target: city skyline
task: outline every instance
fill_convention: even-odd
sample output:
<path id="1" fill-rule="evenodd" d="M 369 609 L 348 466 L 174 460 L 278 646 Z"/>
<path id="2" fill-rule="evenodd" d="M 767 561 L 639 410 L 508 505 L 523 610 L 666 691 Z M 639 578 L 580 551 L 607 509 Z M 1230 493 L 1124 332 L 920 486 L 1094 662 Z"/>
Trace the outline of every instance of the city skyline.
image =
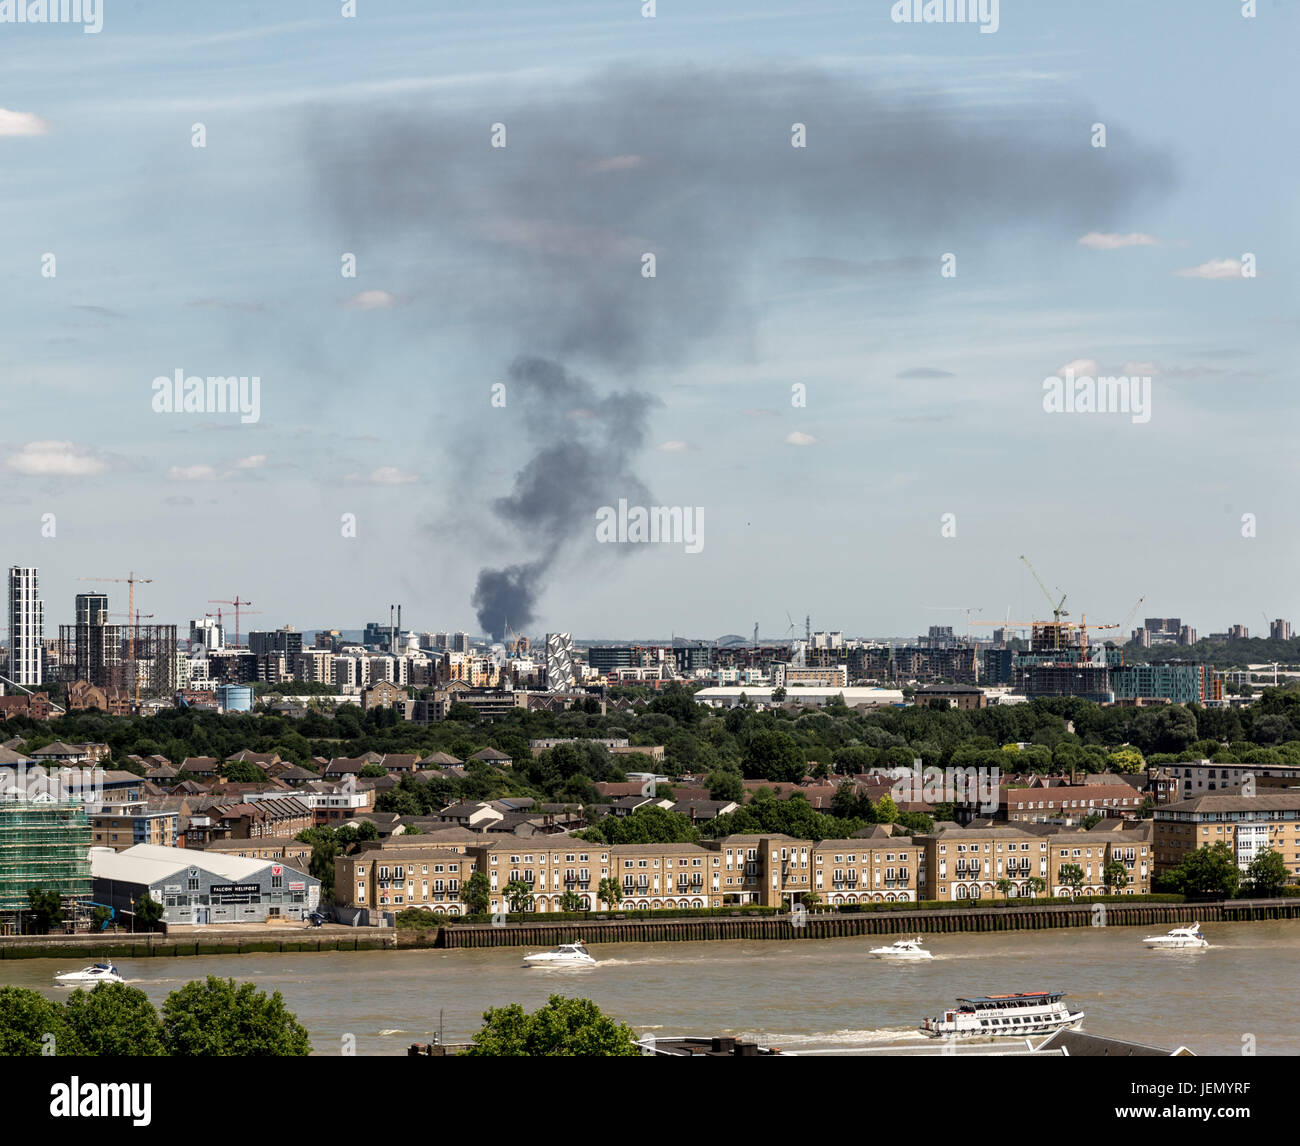
<path id="1" fill-rule="evenodd" d="M 878 633 L 855 633 L 841 626 L 813 625 L 811 613 L 789 618 L 785 629 L 775 632 L 759 627 L 759 644 L 770 645 L 805 639 L 806 632 L 818 636 L 833 634 L 852 640 L 909 640 L 932 637 L 931 629 L 947 630 L 947 639 L 990 642 L 999 628 L 1007 628 L 1023 635 L 1027 630 L 1020 617 L 1005 625 L 996 618 L 969 629 L 958 620 L 946 625 L 942 620 L 925 622 L 912 632 Z M 1233 621 L 1214 629 L 1188 624 L 1185 617 L 1156 617 L 1146 609 L 1135 606 L 1120 643 L 1127 643 L 1133 639 L 1134 632 L 1152 621 L 1175 623 L 1174 636 L 1179 625 L 1190 630 L 1198 640 L 1221 636 L 1231 639 L 1278 639 L 1271 635 L 1279 624 L 1283 626 L 1281 639 L 1290 639 L 1290 621 L 1282 617 L 1264 618 L 1268 628 L 1252 627 L 1249 622 Z M 710 641 L 731 636 L 752 640 L 745 630 L 720 631 L 708 636 L 673 633 L 648 636 L 643 633 L 626 634 L 581 634 L 560 625 L 516 633 L 536 639 L 550 632 L 571 632 L 576 639 L 600 641 L 660 641 L 677 639 Z M 376 623 L 381 630 L 389 627 L 381 621 L 367 620 L 358 624 L 299 625 L 287 620 L 275 623 L 246 620 L 239 632 L 241 645 L 247 646 L 250 635 L 286 630 L 307 634 L 336 630 L 347 633 L 360 633 Z M 115 598 L 111 591 L 83 589 L 76 591 L 73 608 L 69 613 L 79 625 L 93 614 L 122 619 L 114 625 L 124 629 L 131 623 L 126 612 L 114 612 L 111 608 Z M 53 619 L 46 623 L 45 616 L 52 602 L 39 589 L 40 568 L 10 566 L 10 573 L 20 567 L 25 575 L 23 592 L 34 597 L 39 606 L 38 625 L 54 631 L 66 623 L 56 608 L 49 613 Z M 229 647 L 235 643 L 235 611 L 218 609 L 214 612 L 183 612 L 165 622 L 181 628 L 205 620 L 212 626 L 220 625 Z M 490 634 L 435 624 L 410 623 L 409 605 L 402 603 L 409 613 L 398 628 L 401 632 L 465 634 L 476 640 Z M 1094 640 L 1115 640 L 1118 635 L 1107 631 L 1104 623 L 1086 622 L 1081 616 L 1066 624 L 1085 624 L 1095 631 Z M 1036 623 L 1046 624 L 1050 609 L 1038 606 L 1028 611 L 1037 614 L 1029 619 Z M 967 610 L 942 607 L 930 611 L 963 613 Z M 43 633 L 44 639 L 54 639 L 47 633 Z M 11 644 L 6 630 L 6 646 Z M 1234 630 L 1245 630 L 1245 636 Z"/>

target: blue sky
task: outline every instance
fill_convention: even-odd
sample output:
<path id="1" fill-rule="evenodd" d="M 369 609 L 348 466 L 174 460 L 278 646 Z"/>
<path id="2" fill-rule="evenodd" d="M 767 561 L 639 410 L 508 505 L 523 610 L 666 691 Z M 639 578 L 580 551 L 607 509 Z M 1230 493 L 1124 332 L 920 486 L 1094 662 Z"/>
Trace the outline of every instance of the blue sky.
<path id="1" fill-rule="evenodd" d="M 40 565 L 49 624 L 70 620 L 78 575 L 152 575 L 140 607 L 178 624 L 237 592 L 263 611 L 256 624 L 358 627 L 398 600 L 415 627 L 479 629 L 470 601 L 479 569 L 527 562 L 555 547 L 526 628 L 614 636 L 786 631 L 786 613 L 857 635 L 905 634 L 964 619 L 935 605 L 1031 619 L 1046 606 L 1018 560 L 1022 552 L 1092 620 L 1120 622 L 1143 594 L 1142 615 L 1179 615 L 1205 632 L 1297 613 L 1290 368 L 1298 328 L 1294 54 L 1300 9 L 1264 0 L 1252 20 L 1233 2 L 1000 3 L 999 27 L 893 24 L 889 4 L 664 2 L 645 20 L 639 3 L 360 3 L 352 20 L 335 3 L 106 4 L 103 30 L 0 23 L 0 379 L 0 526 L 5 562 Z M 582 488 L 572 525 L 551 537 L 493 510 L 538 446 L 525 401 L 489 402 L 518 354 L 552 357 L 601 395 L 631 389 L 652 397 L 641 444 Z M 593 515 L 636 481 L 657 505 L 703 507 L 705 547 L 596 546 Z M 1151 376 L 1152 419 L 1044 413 L 1041 382 L 1067 364 L 1093 362 L 1101 373 Z M 152 411 L 152 379 L 175 372 L 261 377 L 261 420 Z M 659 253 L 653 283 L 636 274 L 642 248 Z M 1258 261 L 1256 278 L 1228 273 L 1246 251 Z M 505 120 L 508 147 L 490 148 L 490 125 Z M 792 123 L 807 124 L 808 149 L 790 148 Z M 1107 124 L 1107 148 L 1090 146 L 1092 123 Z M 356 278 L 339 275 L 343 252 L 357 255 Z M 939 275 L 943 253 L 957 254 L 956 278 Z"/>

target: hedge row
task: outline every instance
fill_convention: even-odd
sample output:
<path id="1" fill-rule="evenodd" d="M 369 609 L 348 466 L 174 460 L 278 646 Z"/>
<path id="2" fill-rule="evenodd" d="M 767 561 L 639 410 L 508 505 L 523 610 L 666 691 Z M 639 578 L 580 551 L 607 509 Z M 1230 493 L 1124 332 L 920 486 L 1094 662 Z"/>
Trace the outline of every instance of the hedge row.
<path id="1" fill-rule="evenodd" d="M 809 909 L 814 914 L 822 912 L 857 913 L 868 911 L 965 910 L 972 909 L 1004 909 L 1010 907 L 1030 907 L 1064 905 L 1081 905 L 1099 902 L 1125 904 L 1186 903 L 1186 897 L 1178 894 L 1112 895 L 1079 896 L 1076 900 L 1069 897 L 1024 897 L 1011 900 L 984 898 L 949 901 L 894 902 L 834 905 Z"/>

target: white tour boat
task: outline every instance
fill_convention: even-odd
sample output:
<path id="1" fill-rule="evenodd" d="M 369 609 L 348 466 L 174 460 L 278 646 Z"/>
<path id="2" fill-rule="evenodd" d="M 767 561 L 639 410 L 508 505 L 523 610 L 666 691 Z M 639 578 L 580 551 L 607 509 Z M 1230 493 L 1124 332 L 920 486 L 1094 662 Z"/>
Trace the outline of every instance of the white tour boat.
<path id="1" fill-rule="evenodd" d="M 77 971 L 62 973 L 55 976 L 57 982 L 61 983 L 72 984 L 107 982 L 112 983 L 123 983 L 124 979 L 120 975 L 116 967 L 110 963 L 97 963 Z"/>
<path id="2" fill-rule="evenodd" d="M 588 952 L 582 940 L 575 943 L 558 945 L 550 951 L 526 955 L 522 963 L 527 967 L 595 966 L 597 962 Z"/>
<path id="3" fill-rule="evenodd" d="M 933 958 L 932 953 L 922 947 L 922 937 L 918 936 L 914 939 L 901 939 L 887 946 L 871 949 L 870 954 L 879 958 L 902 960 L 923 960 Z"/>
<path id="4" fill-rule="evenodd" d="M 1048 1034 L 1063 1029 L 1079 1029 L 1085 1013 L 1072 1011 L 1062 1001 L 1064 992 L 1034 992 L 958 999 L 956 1007 L 945 1011 L 941 1016 L 924 1019 L 919 1030 L 930 1037 L 1022 1037 L 1027 1035 Z"/>
<path id="5" fill-rule="evenodd" d="M 1171 949 L 1204 948 L 1210 946 L 1200 931 L 1199 922 L 1195 922 L 1189 926 L 1172 929 L 1166 935 L 1150 936 L 1143 940 L 1145 947 L 1153 949 Z"/>

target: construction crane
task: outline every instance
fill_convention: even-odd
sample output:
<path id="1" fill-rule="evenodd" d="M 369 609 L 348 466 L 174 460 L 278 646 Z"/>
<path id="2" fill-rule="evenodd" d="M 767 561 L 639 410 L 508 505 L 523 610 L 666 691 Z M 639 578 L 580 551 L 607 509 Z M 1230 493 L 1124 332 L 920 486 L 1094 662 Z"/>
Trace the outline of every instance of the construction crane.
<path id="1" fill-rule="evenodd" d="M 1138 610 L 1144 602 L 1144 595 L 1137 600 L 1137 601 L 1120 627 L 1123 630 L 1127 631 Z"/>
<path id="2" fill-rule="evenodd" d="M 153 579 L 136 577 L 133 571 L 129 571 L 128 578 L 79 577 L 80 581 L 101 582 L 128 583 L 129 587 L 128 612 L 128 618 L 136 612 L 134 604 L 134 588 L 136 583 L 152 583 Z M 135 647 L 135 628 L 131 628 L 129 640 L 128 662 L 131 666 L 131 670 L 137 681 L 136 701 L 138 706 L 139 697 L 138 688 L 138 671 L 136 666 Z"/>
<path id="3" fill-rule="evenodd" d="M 1026 556 L 1021 555 L 1020 559 L 1023 561 L 1044 593 L 1052 607 L 1055 631 L 1055 647 L 1060 648 L 1061 618 L 1071 615 L 1063 608 L 1067 595 L 1063 594 L 1058 602 L 1052 603 L 1052 596 Z"/>
<path id="4" fill-rule="evenodd" d="M 241 611 L 251 613 L 261 613 L 257 610 L 250 610 L 243 608 L 253 602 L 246 600 L 242 600 L 237 596 L 232 600 L 209 599 L 207 603 L 213 603 L 233 605 L 235 609 L 235 638 L 234 647 L 239 648 L 240 624 Z"/>
<path id="5" fill-rule="evenodd" d="M 972 624 L 971 619 L 971 613 L 979 613 L 983 611 L 982 607 L 977 608 L 973 607 L 936 607 L 926 606 L 925 608 L 937 611 L 951 611 L 964 612 L 966 615 L 967 626 L 966 627 L 966 635 L 969 636 L 969 630 Z"/>
<path id="6" fill-rule="evenodd" d="M 141 619 L 154 619 L 154 614 L 142 614 L 136 609 L 134 616 L 134 624 L 131 625 L 131 614 L 112 613 L 108 616 L 125 616 L 128 620 L 128 626 L 130 630 L 130 640 L 131 654 L 129 661 L 132 667 L 132 673 L 135 685 L 135 704 L 138 708 L 140 701 L 139 669 L 134 656 L 134 643 L 135 637 L 138 632 Z"/>

